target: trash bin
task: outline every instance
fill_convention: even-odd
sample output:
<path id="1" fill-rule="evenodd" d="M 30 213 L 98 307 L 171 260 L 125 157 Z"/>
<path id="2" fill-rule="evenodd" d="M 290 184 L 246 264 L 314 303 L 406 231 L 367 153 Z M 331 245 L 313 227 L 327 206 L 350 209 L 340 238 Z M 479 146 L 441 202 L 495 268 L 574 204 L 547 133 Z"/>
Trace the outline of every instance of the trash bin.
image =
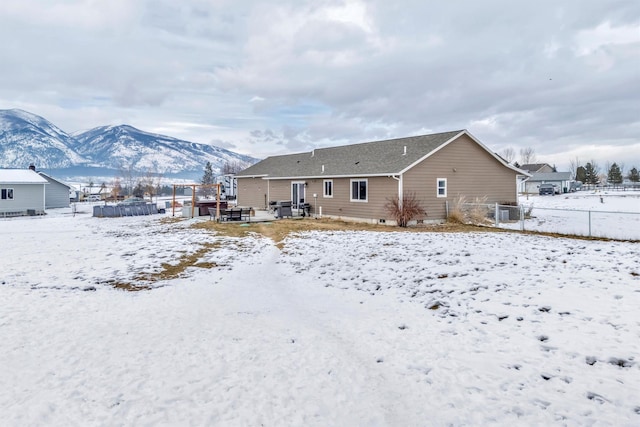
<path id="1" fill-rule="evenodd" d="M 275 209 L 275 214 L 276 218 L 291 217 L 292 217 L 292 208 L 291 210 L 292 202 L 290 201 L 280 201 L 276 204 Z"/>

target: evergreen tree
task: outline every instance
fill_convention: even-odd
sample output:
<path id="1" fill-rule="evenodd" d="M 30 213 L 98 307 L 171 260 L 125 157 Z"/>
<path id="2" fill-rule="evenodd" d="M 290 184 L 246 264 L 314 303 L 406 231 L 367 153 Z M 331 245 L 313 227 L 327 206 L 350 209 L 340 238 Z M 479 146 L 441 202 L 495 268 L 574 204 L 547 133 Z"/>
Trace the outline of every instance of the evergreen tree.
<path id="1" fill-rule="evenodd" d="M 138 182 L 134 188 L 133 191 L 133 196 L 136 197 L 140 198 L 144 198 L 145 188 L 142 182 Z"/>
<path id="2" fill-rule="evenodd" d="M 623 180 L 622 172 L 619 166 L 614 162 L 610 167 L 608 171 L 607 172 L 607 182 L 611 184 L 621 184 Z"/>
<path id="3" fill-rule="evenodd" d="M 629 180 L 630 181 L 636 183 L 640 181 L 640 174 L 637 169 L 638 168 L 633 167 L 629 172 L 627 176 L 627 177 Z"/>
<path id="4" fill-rule="evenodd" d="M 583 166 L 578 166 L 576 169 L 575 180 L 584 183 L 586 183 L 586 174 L 585 167 Z"/>
<path id="5" fill-rule="evenodd" d="M 205 166 L 204 173 L 200 183 L 203 185 L 210 186 L 214 183 L 214 179 L 211 162 L 207 162 Z M 208 196 L 214 193 L 213 188 L 211 187 L 203 187 L 200 192 L 204 196 Z"/>
<path id="6" fill-rule="evenodd" d="M 598 171 L 596 166 L 590 162 L 587 162 L 584 168 L 585 172 L 585 181 L 583 181 L 587 184 L 598 184 L 599 182 L 599 176 L 598 178 L 599 171 Z"/>

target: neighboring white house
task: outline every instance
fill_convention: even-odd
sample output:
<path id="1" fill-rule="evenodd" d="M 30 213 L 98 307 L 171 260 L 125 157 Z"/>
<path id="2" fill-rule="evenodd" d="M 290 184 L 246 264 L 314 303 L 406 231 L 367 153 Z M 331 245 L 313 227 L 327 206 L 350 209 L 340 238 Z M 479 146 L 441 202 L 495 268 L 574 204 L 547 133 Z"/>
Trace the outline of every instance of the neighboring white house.
<path id="1" fill-rule="evenodd" d="M 542 173 L 534 173 L 524 182 L 525 188 L 524 192 L 538 194 L 540 184 L 545 183 L 550 183 L 556 185 L 559 193 L 567 192 L 570 190 L 571 184 L 571 172 L 544 172 Z"/>
<path id="2" fill-rule="evenodd" d="M 46 188 L 45 197 L 45 209 L 56 208 L 70 207 L 70 196 L 71 186 L 65 183 L 42 172 L 37 173 L 47 180 L 49 184 Z"/>
<path id="3" fill-rule="evenodd" d="M 49 184 L 47 180 L 36 172 L 29 169 L 0 169 L 0 217 L 7 216 L 34 215 L 40 215 L 45 213 L 45 199 L 46 195 L 45 186 Z"/>

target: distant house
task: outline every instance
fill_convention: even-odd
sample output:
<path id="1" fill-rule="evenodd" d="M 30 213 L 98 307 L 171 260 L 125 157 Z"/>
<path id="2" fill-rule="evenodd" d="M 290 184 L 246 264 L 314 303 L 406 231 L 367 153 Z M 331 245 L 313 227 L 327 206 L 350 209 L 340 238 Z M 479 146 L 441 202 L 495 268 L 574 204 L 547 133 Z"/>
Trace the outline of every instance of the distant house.
<path id="1" fill-rule="evenodd" d="M 537 194 L 539 190 L 539 185 L 543 183 L 550 183 L 556 185 L 559 193 L 568 192 L 571 188 L 571 172 L 535 172 L 523 184 L 525 193 L 533 193 Z"/>
<path id="2" fill-rule="evenodd" d="M 29 169 L 0 169 L 0 217 L 27 215 L 40 215 L 45 213 L 45 187 L 49 184 L 47 180 L 34 171 Z"/>
<path id="3" fill-rule="evenodd" d="M 317 149 L 310 152 L 269 157 L 236 174 L 238 185 L 238 205 L 265 208 L 273 201 L 290 200 L 295 208 L 307 202 L 316 214 L 348 220 L 363 220 L 369 222 L 393 223 L 391 216 L 385 206 L 389 200 L 396 198 L 402 199 L 405 194 L 413 194 L 427 212 L 427 217 L 421 220 L 441 220 L 446 218 L 448 208 L 457 197 L 464 196 L 470 201 L 482 196 L 487 202 L 517 203 L 518 181 L 530 175 L 509 164 L 486 147 L 466 130 Z"/>
<path id="4" fill-rule="evenodd" d="M 45 197 L 45 209 L 69 207 L 70 203 L 70 196 L 71 186 L 42 172 L 38 172 L 38 174 L 47 180 L 49 184 L 46 188 Z"/>

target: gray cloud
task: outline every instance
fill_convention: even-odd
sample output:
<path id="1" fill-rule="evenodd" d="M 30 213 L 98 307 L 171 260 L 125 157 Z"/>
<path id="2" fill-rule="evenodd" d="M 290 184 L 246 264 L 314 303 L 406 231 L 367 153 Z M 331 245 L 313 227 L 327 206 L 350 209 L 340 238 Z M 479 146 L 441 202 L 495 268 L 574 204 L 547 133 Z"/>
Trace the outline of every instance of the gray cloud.
<path id="1" fill-rule="evenodd" d="M 222 141 L 244 153 L 260 156 L 338 144 L 428 132 L 467 128 L 492 149 L 534 147 L 540 160 L 561 165 L 576 157 L 625 156 L 625 161 L 640 166 L 640 109 L 640 3 L 631 0 L 594 2 L 545 0 L 526 3 L 501 1 L 433 3 L 409 0 L 398 4 L 386 1 L 287 1 L 267 5 L 262 2 L 234 2 L 230 0 L 170 2 L 166 0 L 65 3 L 28 0 L 0 8 L 0 53 L 6 66 L 0 68 L 0 108 L 23 108 L 42 115 L 68 131 L 121 122 L 162 129 L 165 123 L 185 123 L 178 136 L 199 142 Z M 620 159 L 602 157 L 601 163 Z"/>

